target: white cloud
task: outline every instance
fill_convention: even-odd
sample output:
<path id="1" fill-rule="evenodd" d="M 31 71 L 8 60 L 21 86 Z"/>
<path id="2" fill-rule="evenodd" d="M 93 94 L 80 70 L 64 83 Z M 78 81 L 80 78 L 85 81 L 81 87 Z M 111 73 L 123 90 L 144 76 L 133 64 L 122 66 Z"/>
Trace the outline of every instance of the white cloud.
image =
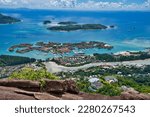
<path id="1" fill-rule="evenodd" d="M 84 9 L 95 9 L 108 10 L 128 9 L 126 10 L 133 9 L 137 9 L 135 10 L 144 9 L 149 9 L 150 11 L 150 0 L 147 0 L 147 1 L 140 4 L 136 3 L 134 3 L 126 4 L 126 3 L 122 1 L 123 2 L 111 2 L 107 0 L 103 1 L 99 0 L 100 1 L 88 0 L 84 1 L 84 2 L 80 0 L 0 0 L 0 7 L 11 7 L 16 8 L 20 7 L 35 8 L 45 9 L 56 8 L 67 8 Z"/>
<path id="2" fill-rule="evenodd" d="M 63 7 L 74 7 L 75 3 L 76 0 L 0 0 L 0 5 L 2 8 L 4 4 L 4 7 L 21 7 L 36 8 L 48 8 Z"/>
<path id="3" fill-rule="evenodd" d="M 90 8 L 97 9 L 108 9 L 117 8 L 121 8 L 123 4 L 122 2 L 96 2 L 89 0 L 91 1 L 89 1 L 85 3 L 78 4 L 77 8 L 78 7 L 79 8 L 83 8 L 92 9 Z"/>
<path id="4" fill-rule="evenodd" d="M 83 8 L 92 9 L 99 9 L 104 10 L 102 9 L 107 10 L 105 9 L 110 10 L 116 10 L 114 9 L 119 10 L 130 10 L 128 9 L 133 10 L 138 10 L 142 9 L 140 10 L 149 9 L 150 11 L 150 0 L 148 0 L 148 1 L 141 4 L 134 3 L 126 4 L 122 2 L 95 2 L 92 0 L 87 1 L 89 2 L 84 2 L 80 4 L 76 7 L 81 8 L 85 9 Z"/>

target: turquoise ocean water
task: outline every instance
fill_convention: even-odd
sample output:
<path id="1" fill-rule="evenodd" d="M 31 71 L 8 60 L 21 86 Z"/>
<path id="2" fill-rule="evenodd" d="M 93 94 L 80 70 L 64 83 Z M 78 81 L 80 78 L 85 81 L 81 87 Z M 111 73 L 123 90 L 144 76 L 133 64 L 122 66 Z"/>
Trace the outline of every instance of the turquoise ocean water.
<path id="1" fill-rule="evenodd" d="M 105 42 L 114 46 L 114 49 L 110 50 L 98 49 L 84 50 L 82 51 L 88 54 L 97 53 L 114 53 L 124 51 L 136 51 L 143 50 L 147 47 L 150 47 L 150 12 L 122 11 L 112 11 L 114 12 L 108 11 L 71 11 L 49 10 L 39 10 L 19 9 L 0 9 L 0 13 L 16 17 L 22 20 L 22 22 L 16 23 L 14 24 L 0 25 L 0 54 L 16 55 L 23 56 L 31 57 L 39 59 L 43 59 L 56 56 L 49 53 L 48 54 L 35 51 L 24 54 L 19 54 L 8 52 L 8 48 L 13 45 L 23 43 L 35 43 L 38 41 L 42 41 L 46 42 L 50 41 L 55 42 L 70 42 L 93 41 L 101 41 Z M 79 23 L 100 23 L 106 25 L 115 25 L 116 27 L 115 29 L 99 30 L 78 31 L 66 32 L 51 31 L 47 30 L 45 26 L 41 25 L 44 20 L 50 20 L 56 23 L 60 21 L 75 21 Z M 72 55 L 73 53 L 68 54 Z"/>

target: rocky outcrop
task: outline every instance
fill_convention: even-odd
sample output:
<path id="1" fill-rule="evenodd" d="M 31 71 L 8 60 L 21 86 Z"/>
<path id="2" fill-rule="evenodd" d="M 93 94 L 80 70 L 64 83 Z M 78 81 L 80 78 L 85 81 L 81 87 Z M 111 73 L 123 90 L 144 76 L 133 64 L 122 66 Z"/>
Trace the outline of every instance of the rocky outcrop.
<path id="1" fill-rule="evenodd" d="M 76 94 L 66 93 L 62 95 L 62 99 L 65 100 L 82 100 L 85 99 L 81 96 Z"/>
<path id="2" fill-rule="evenodd" d="M 79 90 L 76 85 L 75 81 L 71 80 L 67 80 L 63 82 L 64 88 L 65 91 L 73 94 L 79 94 Z"/>
<path id="3" fill-rule="evenodd" d="M 71 80 L 47 80 L 47 78 L 44 82 L 44 84 L 43 91 L 46 92 L 50 93 L 54 93 L 59 94 L 57 93 L 64 94 L 62 93 L 67 92 L 73 94 L 78 94 L 79 92 L 79 90 L 76 85 L 75 81 Z"/>
<path id="4" fill-rule="evenodd" d="M 6 87 L 0 86 L 0 100 L 34 100 L 36 99 L 32 96 L 21 94 L 15 92 L 15 90 L 18 90 L 18 88 L 10 87 Z"/>
<path id="5" fill-rule="evenodd" d="M 0 86 L 13 87 L 14 87 L 25 90 L 30 91 L 35 91 L 39 92 L 40 90 L 40 83 L 36 81 L 24 80 L 14 80 L 2 79 L 4 80 L 0 80 Z"/>
<path id="6" fill-rule="evenodd" d="M 41 87 L 39 86 L 41 85 L 39 81 L 21 80 L 15 80 L 3 79 L 1 80 L 0 81 L 0 99 L 8 99 L 12 100 L 16 99 L 17 100 L 21 99 L 26 100 L 34 99 L 39 100 L 60 100 L 67 99 L 69 100 L 82 99 L 82 97 L 78 96 L 79 91 L 77 87 L 76 86 L 75 82 L 71 80 L 50 80 L 46 79 L 43 81 L 43 85 L 45 86 Z"/>
<path id="7" fill-rule="evenodd" d="M 0 100 L 150 100 L 150 95 L 146 94 L 142 94 L 138 92 L 133 90 L 129 90 L 122 92 L 120 96 L 106 96 L 99 94 L 91 94 L 80 92 L 76 86 L 76 83 L 72 80 L 45 80 L 44 83 L 45 83 L 41 90 L 40 84 L 41 83 L 37 81 L 21 80 L 13 80 L 3 79 L 5 80 L 0 80 Z"/>
<path id="8" fill-rule="evenodd" d="M 64 87 L 63 82 L 65 81 L 61 80 L 45 80 L 45 86 L 43 88 L 45 92 L 52 93 L 59 93 L 63 94 L 65 90 Z"/>
<path id="9" fill-rule="evenodd" d="M 148 94 L 142 94 L 137 92 L 131 91 L 125 91 L 127 92 L 122 92 L 121 95 L 121 99 L 126 100 L 150 100 L 150 95 Z"/>

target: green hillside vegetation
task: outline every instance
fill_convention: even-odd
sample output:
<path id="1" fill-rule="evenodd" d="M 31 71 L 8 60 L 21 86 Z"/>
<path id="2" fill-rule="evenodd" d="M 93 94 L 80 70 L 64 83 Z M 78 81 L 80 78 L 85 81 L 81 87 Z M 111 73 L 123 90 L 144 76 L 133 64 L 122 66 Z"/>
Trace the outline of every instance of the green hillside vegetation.
<path id="1" fill-rule="evenodd" d="M 75 25 L 69 24 L 71 25 L 57 26 L 49 27 L 48 30 L 59 31 L 69 31 L 82 30 L 98 29 L 106 29 L 107 27 L 103 25 L 99 24 L 85 24 L 81 25 L 77 24 Z"/>
<path id="2" fill-rule="evenodd" d="M 118 84 L 110 84 L 106 82 L 101 78 L 99 79 L 103 82 L 103 86 L 95 91 L 93 91 L 90 89 L 91 85 L 91 83 L 87 80 L 89 79 L 82 78 L 79 80 L 77 80 L 77 85 L 80 90 L 80 91 L 88 93 L 96 93 L 97 95 L 97 93 L 110 96 L 117 96 L 121 94 L 121 90 Z"/>
<path id="3" fill-rule="evenodd" d="M 91 85 L 89 81 L 87 80 L 89 79 L 81 78 L 78 80 L 77 79 L 77 83 L 76 83 L 78 88 L 80 89 L 78 90 L 88 93 L 92 93 L 91 89 L 90 91 L 89 89 L 90 85 Z"/>
<path id="4" fill-rule="evenodd" d="M 39 81 L 45 78 L 48 79 L 55 80 L 59 79 L 59 78 L 52 74 L 46 71 L 45 69 L 35 70 L 31 68 L 24 68 L 19 71 L 17 71 L 11 74 L 10 79 L 16 79 L 29 80 L 33 80 L 34 81 L 39 80 Z"/>
<path id="5" fill-rule="evenodd" d="M 120 56 L 115 56 L 111 54 L 100 54 L 96 53 L 92 54 L 97 58 L 95 59 L 108 62 L 117 62 L 126 61 L 137 60 L 141 60 L 150 58 L 150 54 L 149 54 L 146 52 L 137 53 L 140 55 L 138 55 L 124 56 L 118 55 Z"/>
<path id="6" fill-rule="evenodd" d="M 141 93 L 150 93 L 150 85 L 145 85 L 135 81 L 133 77 L 125 77 L 127 78 L 123 77 L 118 76 L 118 78 L 117 76 L 119 83 L 118 81 L 118 86 L 122 86 L 123 85 L 128 86 L 133 88 Z M 143 79 L 145 78 L 140 78 Z"/>
<path id="7" fill-rule="evenodd" d="M 17 71 L 11 74 L 9 78 L 10 79 L 26 80 L 39 81 L 40 81 L 40 85 L 41 89 L 45 86 L 45 80 L 43 79 L 58 80 L 60 79 L 56 76 L 46 71 L 45 69 L 35 70 L 31 68 L 24 68 L 19 71 Z"/>
<path id="8" fill-rule="evenodd" d="M 104 76 L 100 77 L 100 80 L 103 84 L 103 86 L 95 91 L 93 91 L 90 89 L 91 83 L 87 80 L 89 79 L 83 78 L 79 78 L 81 79 L 77 80 L 77 86 L 79 87 L 80 91 L 86 92 L 89 93 L 97 93 L 110 96 L 117 96 L 121 94 L 122 90 L 121 91 L 121 86 L 125 86 L 133 88 L 137 91 L 139 91 L 141 93 L 150 93 L 150 85 L 147 85 L 141 84 L 133 80 L 133 78 L 123 77 L 119 76 L 115 76 L 118 80 L 118 82 L 110 84 L 104 80 Z"/>
<path id="9" fill-rule="evenodd" d="M 9 66 L 22 64 L 31 63 L 36 61 L 36 59 L 25 57 L 14 56 L 6 55 L 0 55 L 0 66 Z"/>
<path id="10" fill-rule="evenodd" d="M 106 83 L 103 87 L 98 89 L 96 92 L 97 93 L 99 93 L 104 95 L 113 96 L 117 96 L 121 94 L 121 89 L 119 87 Z"/>
<path id="11" fill-rule="evenodd" d="M 114 95 L 119 94 L 119 90 L 118 89 L 122 86 L 132 87 L 133 88 L 138 91 L 142 93 L 150 93 L 150 74 L 149 76 L 150 70 L 150 65 L 146 65 L 148 66 L 139 67 L 141 68 L 134 66 L 120 66 L 113 68 L 104 68 L 99 66 L 97 67 L 92 67 L 85 70 L 79 70 L 73 73 L 67 72 L 68 73 L 64 73 L 64 72 L 57 75 L 61 76 L 65 76 L 66 78 L 71 77 L 77 78 L 80 79 L 76 82 L 78 82 L 78 85 L 81 91 L 90 92 L 91 92 L 88 87 L 90 86 L 90 82 L 85 78 L 89 78 L 89 76 L 93 76 L 99 78 L 104 85 L 105 86 L 101 89 L 98 89 L 97 92 L 100 93 L 107 95 L 110 94 L 107 92 L 111 91 L 111 92 L 115 91 L 114 92 L 113 94 L 111 93 L 110 95 Z M 117 78 L 118 80 L 118 82 L 117 83 L 108 85 L 105 81 L 104 78 L 106 76 L 113 76 Z M 95 93 L 94 91 L 93 93 Z M 105 90 L 106 89 L 108 90 Z"/>
<path id="12" fill-rule="evenodd" d="M 66 25 L 70 25 L 77 24 L 77 22 L 69 21 L 65 21 L 67 22 L 60 22 L 57 24 Z"/>
<path id="13" fill-rule="evenodd" d="M 0 24 L 9 24 L 17 22 L 18 22 L 22 21 L 20 20 L 19 19 L 8 16 L 3 16 L 5 15 L 0 14 Z"/>

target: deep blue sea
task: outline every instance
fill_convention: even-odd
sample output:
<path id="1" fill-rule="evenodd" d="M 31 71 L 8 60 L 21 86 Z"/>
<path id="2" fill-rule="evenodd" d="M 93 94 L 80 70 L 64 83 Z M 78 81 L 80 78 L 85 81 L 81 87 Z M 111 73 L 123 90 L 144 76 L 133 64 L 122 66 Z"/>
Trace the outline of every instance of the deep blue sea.
<path id="1" fill-rule="evenodd" d="M 16 17 L 22 20 L 22 22 L 16 23 L 14 24 L 0 25 L 0 54 L 17 55 L 22 56 L 33 57 L 39 59 L 44 59 L 49 57 L 53 57 L 55 55 L 42 53 L 37 51 L 30 52 L 25 54 L 19 54 L 8 52 L 8 48 L 13 45 L 23 43 L 34 43 L 38 41 L 42 41 L 46 42 L 50 41 L 55 42 L 70 42 L 93 41 L 100 41 L 105 42 L 114 46 L 114 49 L 110 50 L 99 49 L 84 50 L 84 52 L 88 54 L 97 53 L 109 53 L 113 52 L 114 53 L 124 51 L 136 51 L 143 50 L 147 47 L 150 47 L 150 12 L 128 11 L 73 11 L 51 10 L 40 10 L 18 9 L 0 9 L 0 13 Z M 62 21 L 75 21 L 79 23 L 98 23 L 106 25 L 115 25 L 116 27 L 115 29 L 99 30 L 78 31 L 66 32 L 51 31 L 47 30 L 45 26 L 41 25 L 44 20 L 50 20 L 56 23 Z"/>

